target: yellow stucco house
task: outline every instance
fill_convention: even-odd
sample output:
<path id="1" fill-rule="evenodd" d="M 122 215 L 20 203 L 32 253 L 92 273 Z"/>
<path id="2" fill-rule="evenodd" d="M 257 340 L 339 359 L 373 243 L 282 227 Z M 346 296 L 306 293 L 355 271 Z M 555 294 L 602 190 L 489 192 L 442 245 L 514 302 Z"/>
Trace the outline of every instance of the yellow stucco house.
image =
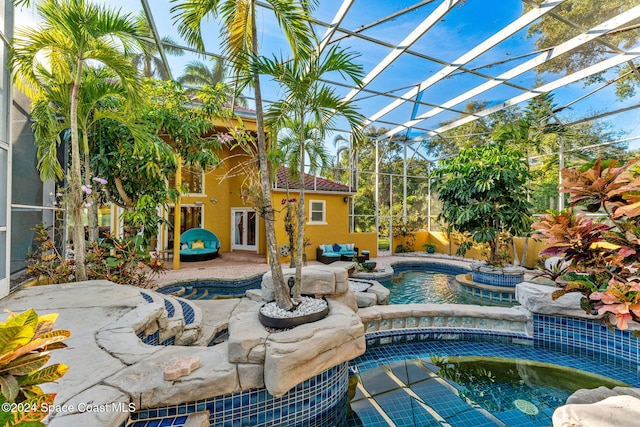
<path id="1" fill-rule="evenodd" d="M 206 171 L 185 167 L 181 170 L 181 181 L 190 191 L 180 197 L 179 234 L 191 228 L 204 228 L 214 233 L 220 241 L 220 253 L 239 252 L 266 254 L 265 224 L 254 206 L 243 194 L 247 181 L 246 167 L 251 164 L 256 168 L 254 159 L 240 148 L 231 149 L 231 144 L 224 144 L 218 154 L 222 161 L 218 166 Z M 306 216 L 305 237 L 310 244 L 306 248 L 307 260 L 316 259 L 316 246 L 323 244 L 353 244 L 361 250 L 369 250 L 371 258 L 377 256 L 377 237 L 375 233 L 355 233 L 350 230 L 350 207 L 355 190 L 345 185 L 324 178 L 307 175 L 305 179 L 305 198 Z M 280 168 L 273 183 L 272 192 L 272 203 L 276 211 L 276 234 L 278 247 L 289 244 L 284 221 L 285 207 L 288 199 L 298 199 L 298 183 L 289 183 L 287 168 Z M 165 228 L 161 231 L 158 241 L 158 247 L 165 252 L 171 252 L 176 238 L 174 230 Z M 165 217 L 170 223 L 175 224 L 175 206 L 171 206 Z M 290 259 L 286 256 L 280 259 L 285 264 Z M 221 122 L 219 130 L 229 129 Z M 251 122 L 245 124 L 251 131 Z M 287 185 L 290 189 L 287 197 Z"/>

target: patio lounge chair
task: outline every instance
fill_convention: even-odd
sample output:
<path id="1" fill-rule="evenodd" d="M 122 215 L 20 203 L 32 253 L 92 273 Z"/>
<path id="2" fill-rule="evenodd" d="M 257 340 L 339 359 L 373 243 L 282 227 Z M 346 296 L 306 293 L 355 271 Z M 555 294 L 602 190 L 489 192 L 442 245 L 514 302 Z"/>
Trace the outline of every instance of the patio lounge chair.
<path id="1" fill-rule="evenodd" d="M 352 244 L 335 244 L 321 245 L 316 248 L 316 260 L 322 263 L 329 264 L 338 261 L 351 261 L 355 257 L 357 257 L 359 249 Z"/>
<path id="2" fill-rule="evenodd" d="M 220 242 L 217 236 L 210 231 L 202 228 L 192 228 L 181 234 L 180 239 L 181 245 L 180 256 L 180 260 L 186 262 L 203 261 L 212 259 L 218 256 L 218 252 L 220 248 Z"/>

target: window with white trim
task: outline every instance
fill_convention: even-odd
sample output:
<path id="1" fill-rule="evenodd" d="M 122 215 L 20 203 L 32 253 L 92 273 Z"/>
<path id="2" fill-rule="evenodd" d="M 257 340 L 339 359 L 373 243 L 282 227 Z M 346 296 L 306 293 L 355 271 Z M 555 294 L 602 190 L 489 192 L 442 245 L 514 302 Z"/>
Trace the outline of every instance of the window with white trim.
<path id="1" fill-rule="evenodd" d="M 325 204 L 325 200 L 309 200 L 309 222 L 318 224 L 319 223 L 326 224 Z"/>

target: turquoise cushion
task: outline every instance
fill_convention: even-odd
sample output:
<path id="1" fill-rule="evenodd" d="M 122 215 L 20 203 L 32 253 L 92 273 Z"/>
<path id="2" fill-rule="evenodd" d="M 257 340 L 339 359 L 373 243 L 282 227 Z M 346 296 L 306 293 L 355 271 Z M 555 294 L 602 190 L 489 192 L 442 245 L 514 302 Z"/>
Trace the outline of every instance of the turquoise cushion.
<path id="1" fill-rule="evenodd" d="M 334 253 L 333 246 L 334 245 L 328 244 L 323 246 L 325 247 L 324 252 L 325 254 L 330 253 Z"/>
<path id="2" fill-rule="evenodd" d="M 342 255 L 340 253 L 334 252 L 325 252 L 324 255 L 325 257 L 334 258 L 338 258 Z"/>
<path id="3" fill-rule="evenodd" d="M 216 251 L 215 249 L 209 248 L 198 248 L 196 249 L 191 249 L 181 250 L 180 253 L 182 255 L 194 255 L 208 253 L 215 253 Z"/>

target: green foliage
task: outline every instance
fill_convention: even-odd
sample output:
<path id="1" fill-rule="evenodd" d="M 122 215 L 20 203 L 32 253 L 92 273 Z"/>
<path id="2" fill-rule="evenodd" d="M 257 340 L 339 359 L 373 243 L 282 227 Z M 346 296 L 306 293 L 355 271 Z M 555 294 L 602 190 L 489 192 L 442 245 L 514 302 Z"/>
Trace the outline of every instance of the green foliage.
<path id="1" fill-rule="evenodd" d="M 253 81 L 253 76 L 263 74 L 272 77 L 282 90 L 282 98 L 269 106 L 265 118 L 272 131 L 272 139 L 282 144 L 282 159 L 288 163 L 291 176 L 298 178 L 297 187 L 299 192 L 297 212 L 298 216 L 296 255 L 296 285 L 294 289 L 294 299 L 300 296 L 302 257 L 304 249 L 304 231 L 305 209 L 304 201 L 305 185 L 305 165 L 311 165 L 312 171 L 316 171 L 324 165 L 326 157 L 322 142 L 335 126 L 338 116 L 347 120 L 353 138 L 356 143 L 362 139 L 362 125 L 364 118 L 357 110 L 351 100 L 346 101 L 323 81 L 330 73 L 337 72 L 358 85 L 364 73 L 361 66 L 353 62 L 356 55 L 333 45 L 322 53 L 318 48 L 311 53 L 299 55 L 290 60 L 261 57 L 255 58 L 251 65 L 251 73 L 242 82 L 241 88 Z"/>
<path id="2" fill-rule="evenodd" d="M 164 272 L 164 264 L 160 259 L 150 256 L 144 243 L 144 238 L 139 235 L 121 238 L 108 235 L 99 242 L 93 242 L 88 249 L 86 258 L 88 279 L 93 280 L 108 280 L 115 283 L 124 284 L 146 288 L 153 286 L 157 277 Z M 36 251 L 28 254 L 27 276 L 37 279 L 41 284 L 62 283 L 67 283 L 75 280 L 75 266 L 74 262 L 61 256 L 50 239 L 47 228 L 42 224 L 37 224 L 35 230 L 36 234 L 34 240 L 40 245 Z"/>
<path id="3" fill-rule="evenodd" d="M 61 113 L 69 123 L 70 137 L 71 164 L 68 174 L 68 196 L 67 211 L 73 224 L 72 233 L 76 251 L 76 280 L 86 280 L 85 261 L 85 247 L 83 219 L 82 163 L 85 169 L 84 185 L 90 185 L 89 160 L 89 149 L 86 130 L 82 128 L 82 91 L 86 86 L 86 68 L 104 67 L 112 72 L 124 92 L 127 106 L 135 106 L 140 99 L 138 73 L 128 57 L 137 49 L 140 36 L 133 18 L 117 9 L 83 0 L 40 0 L 34 2 L 38 17 L 38 25 L 18 28 L 12 41 L 9 62 L 16 86 L 32 99 L 49 98 L 48 89 L 52 86 L 62 89 L 69 94 L 69 102 Z M 52 160 L 52 149 L 38 152 L 48 155 L 48 161 Z M 84 154 L 84 162 L 80 160 L 82 150 Z M 53 170 L 54 175 L 61 170 Z"/>
<path id="4" fill-rule="evenodd" d="M 552 48 L 592 27 L 594 23 L 602 23 L 640 4 L 640 0 L 609 0 L 589 1 L 571 0 L 563 3 L 556 8 L 556 12 L 564 17 L 566 21 L 559 20 L 549 14 L 544 16 L 538 21 L 530 26 L 528 30 L 528 37 L 533 38 L 536 49 L 541 50 Z M 612 45 L 622 49 L 629 49 L 636 45 L 640 37 L 633 25 L 629 25 L 627 29 L 619 29 L 603 36 L 602 40 L 586 43 L 559 57 L 536 68 L 537 72 L 541 74 L 550 72 L 558 74 L 564 73 L 569 74 L 585 68 L 609 57 Z M 633 95 L 638 83 L 638 78 L 629 73 L 629 78 L 616 82 L 616 93 L 622 98 Z M 587 83 L 604 82 L 607 77 L 602 74 L 588 79 Z M 621 67 L 619 74 L 623 75 L 631 71 L 628 64 Z M 524 12 L 528 11 L 532 6 L 526 5 Z M 572 22 L 576 25 L 568 25 L 564 22 Z"/>
<path id="5" fill-rule="evenodd" d="M 275 219 L 274 210 L 271 204 L 271 179 L 265 130 L 260 81 L 259 73 L 251 73 L 250 67 L 254 58 L 258 58 L 258 33 L 256 25 L 256 0 L 240 1 L 233 0 L 211 1 L 205 0 L 174 0 L 171 12 L 176 22 L 181 36 L 190 45 L 204 52 L 204 44 L 202 28 L 203 21 L 212 17 L 220 20 L 220 41 L 224 56 L 230 59 L 235 77 L 240 78 L 250 73 L 256 101 L 256 137 L 257 165 L 259 170 L 260 200 L 256 206 L 265 220 L 266 248 L 274 281 L 275 298 L 279 307 L 288 310 L 294 307 L 286 286 L 279 261 L 274 223 Z M 307 54 L 315 49 L 313 32 L 310 24 L 310 10 L 318 2 L 305 0 L 266 0 L 288 42 L 294 57 Z M 256 196 L 258 192 L 253 192 L 252 196 Z"/>
<path id="6" fill-rule="evenodd" d="M 93 242 L 87 254 L 87 269 L 90 279 L 102 279 L 111 281 L 115 283 L 136 286 L 144 288 L 152 287 L 155 283 L 155 278 L 164 272 L 164 264 L 159 258 L 150 256 L 143 245 L 143 237 L 139 236 L 120 238 L 113 236 L 106 236 L 100 243 Z"/>
<path id="7" fill-rule="evenodd" d="M 195 104 L 179 83 L 148 79 L 143 82 L 144 104 L 136 111 L 137 121 L 144 127 L 134 127 L 108 117 L 97 123 L 90 136 L 96 147 L 92 161 L 92 166 L 96 173 L 107 180 L 107 188 L 111 201 L 125 208 L 124 218 L 126 223 L 135 230 L 130 234 L 143 233 L 145 246 L 165 221 L 158 213 L 157 206 L 167 207 L 169 202 L 176 200 L 180 190 L 167 187 L 167 182 L 177 169 L 178 155 L 184 164 L 206 169 L 219 163 L 217 155 L 222 135 L 216 131 L 212 118 L 230 117 L 231 111 L 223 106 L 230 90 L 224 85 L 206 86 L 201 89 L 198 96 L 199 103 Z M 121 105 L 112 105 L 113 110 L 119 110 Z"/>
<path id="8" fill-rule="evenodd" d="M 531 223 L 530 214 L 530 204 L 527 200 L 527 185 L 532 176 L 526 161 L 522 161 L 522 153 L 501 144 L 492 144 L 485 146 L 462 150 L 457 157 L 441 161 L 433 174 L 433 185 L 438 193 L 438 197 L 442 204 L 442 210 L 439 217 L 457 231 L 463 233 L 469 233 L 475 242 L 490 244 L 489 264 L 500 265 L 499 252 L 499 240 L 501 231 L 514 235 L 527 232 Z M 458 253 L 463 255 L 467 248 L 463 245 Z"/>
<path id="9" fill-rule="evenodd" d="M 73 275 L 74 271 L 73 262 L 64 258 L 59 252 L 51 238 L 49 232 L 51 227 L 47 227 L 43 224 L 36 224 L 34 229 L 35 233 L 34 242 L 39 246 L 33 253 L 30 249 L 27 253 L 27 267 L 26 274 L 28 277 L 35 278 L 38 282 L 43 284 L 52 283 L 67 283 L 73 281 Z"/>
<path id="10" fill-rule="evenodd" d="M 406 226 L 402 224 L 395 224 L 393 227 L 393 237 L 396 238 L 401 239 L 402 243 L 397 246 L 395 252 L 403 253 L 408 252 L 413 252 L 415 249 L 415 230 Z"/>
<path id="11" fill-rule="evenodd" d="M 62 364 L 45 365 L 50 360 L 50 350 L 67 347 L 62 341 L 70 337 L 70 332 L 65 330 L 54 330 L 53 326 L 58 314 L 39 316 L 32 308 L 20 314 L 10 313 L 6 321 L 0 324 L 0 404 L 14 404 L 11 411 L 0 410 L 0 426 L 45 426 L 41 421 L 48 415 L 47 408 L 53 404 L 55 394 L 43 392 L 39 385 L 59 380 L 67 371 L 68 367 Z"/>
<path id="12" fill-rule="evenodd" d="M 555 293 L 554 298 L 569 292 L 581 292 L 585 297 L 582 307 L 589 313 L 596 311 L 600 314 L 613 313 L 617 319 L 617 328 L 628 329 L 628 320 L 640 319 L 640 279 L 636 272 L 640 264 L 640 175 L 636 158 L 619 167 L 616 161 L 602 161 L 598 159 L 589 169 L 576 168 L 563 170 L 563 191 L 570 194 L 571 209 L 542 216 L 533 226 L 539 236 L 547 239 L 548 248 L 541 252 L 541 256 L 560 256 L 571 265 L 572 274 L 563 275 L 558 281 L 566 282 L 562 290 Z M 573 208 L 583 208 L 590 212 L 602 211 L 606 216 L 605 221 L 597 221 L 582 214 L 573 214 Z"/>

